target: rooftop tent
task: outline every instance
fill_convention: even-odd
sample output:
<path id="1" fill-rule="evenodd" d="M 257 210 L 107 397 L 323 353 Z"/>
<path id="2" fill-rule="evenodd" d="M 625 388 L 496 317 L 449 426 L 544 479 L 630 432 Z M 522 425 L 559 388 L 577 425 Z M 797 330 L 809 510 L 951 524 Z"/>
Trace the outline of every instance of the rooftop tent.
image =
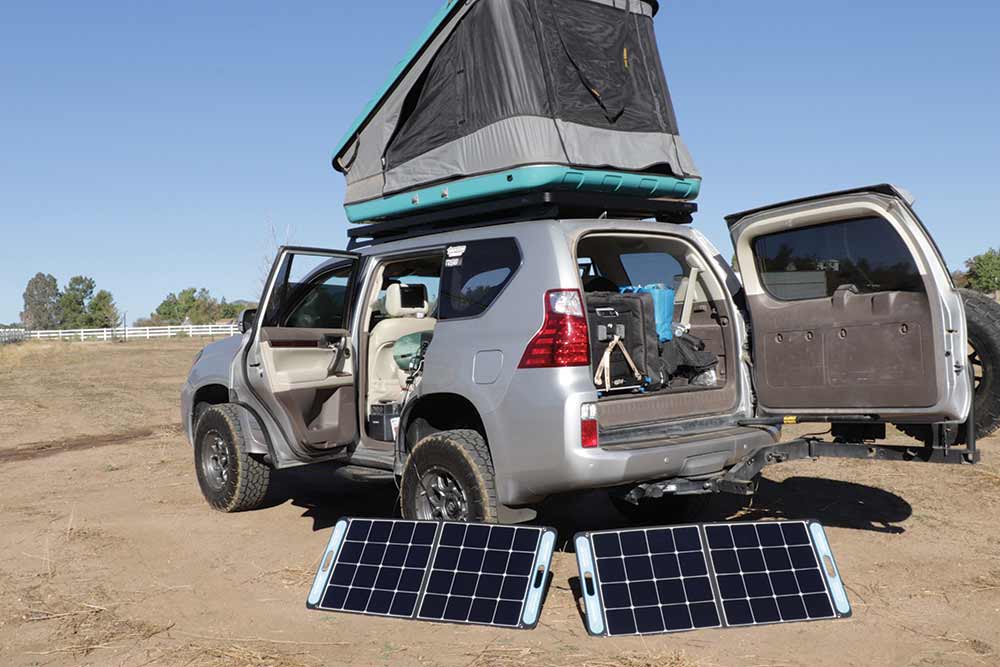
<path id="1" fill-rule="evenodd" d="M 696 168 L 680 137 L 653 31 L 656 0 L 451 0 L 439 13 L 419 42 L 336 148 L 333 166 L 347 176 L 346 209 L 350 220 L 357 222 L 391 218 L 421 209 L 533 188 L 592 190 L 645 197 L 695 198 L 700 180 Z"/>

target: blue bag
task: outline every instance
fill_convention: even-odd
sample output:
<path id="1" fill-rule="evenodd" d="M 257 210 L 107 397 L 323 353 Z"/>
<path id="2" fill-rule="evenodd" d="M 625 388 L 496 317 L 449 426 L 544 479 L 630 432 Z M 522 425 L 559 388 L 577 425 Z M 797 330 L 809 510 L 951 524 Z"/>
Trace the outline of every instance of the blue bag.
<path id="1" fill-rule="evenodd" d="M 675 299 L 675 291 L 662 284 L 651 284 L 642 286 L 627 286 L 620 289 L 621 293 L 647 293 L 651 295 L 653 300 L 657 334 L 661 343 L 673 339 L 673 318 Z"/>

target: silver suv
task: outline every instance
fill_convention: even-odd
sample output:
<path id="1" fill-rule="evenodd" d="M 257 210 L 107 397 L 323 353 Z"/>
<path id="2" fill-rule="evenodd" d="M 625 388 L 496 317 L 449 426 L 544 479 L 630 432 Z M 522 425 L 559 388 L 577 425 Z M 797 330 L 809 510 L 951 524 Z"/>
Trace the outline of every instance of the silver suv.
<path id="1" fill-rule="evenodd" d="M 970 419 L 974 394 L 965 309 L 944 262 L 903 192 L 890 186 L 877 186 L 785 203 L 728 217 L 741 278 L 697 229 L 675 222 L 605 219 L 485 220 L 447 226 L 372 227 L 346 251 L 287 247 L 280 249 L 259 306 L 241 320 L 242 335 L 208 345 L 198 356 L 182 393 L 182 416 L 203 493 L 211 505 L 226 512 L 250 509 L 263 503 L 272 470 L 325 461 L 391 472 L 400 480 L 400 511 L 407 518 L 518 522 L 533 518 L 532 506 L 554 494 L 604 487 L 622 511 L 663 512 L 712 492 L 752 493 L 760 468 L 772 462 L 823 455 L 975 462 L 975 430 L 959 426 Z M 656 390 L 609 392 L 597 385 L 586 304 L 589 293 L 650 283 L 672 283 L 675 288 L 675 327 L 701 340 L 719 361 L 709 382 L 669 382 Z M 811 439 L 778 444 L 781 423 L 833 421 L 835 443 Z M 878 446 L 889 421 L 925 439 L 925 448 Z"/>

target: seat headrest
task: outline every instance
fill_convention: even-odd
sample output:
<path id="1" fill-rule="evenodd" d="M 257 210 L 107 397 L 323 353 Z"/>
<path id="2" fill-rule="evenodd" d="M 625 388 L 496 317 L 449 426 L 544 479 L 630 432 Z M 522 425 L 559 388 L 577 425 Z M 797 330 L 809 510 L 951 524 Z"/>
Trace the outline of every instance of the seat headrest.
<path id="1" fill-rule="evenodd" d="M 384 310 L 389 317 L 401 317 L 427 315 L 429 311 L 426 286 L 421 284 L 408 285 L 397 283 L 393 283 L 388 286 L 386 290 Z"/>

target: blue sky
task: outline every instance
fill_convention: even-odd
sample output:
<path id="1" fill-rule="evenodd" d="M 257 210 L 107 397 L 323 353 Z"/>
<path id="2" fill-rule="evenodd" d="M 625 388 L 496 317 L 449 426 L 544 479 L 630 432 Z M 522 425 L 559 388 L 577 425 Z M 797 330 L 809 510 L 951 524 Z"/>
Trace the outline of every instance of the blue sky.
<path id="1" fill-rule="evenodd" d="M 73 274 L 87 274 L 113 293 L 130 320 L 147 315 L 167 293 L 189 286 L 207 287 L 219 297 L 256 299 L 271 225 L 299 244 L 341 248 L 346 240 L 342 178 L 328 164 L 333 145 L 439 6 L 440 0 L 281 2 L 35 2 L 6 4 L 0 36 L 0 323 L 17 320 L 26 281 L 38 271 L 53 273 L 63 285 Z M 781 199 L 882 181 L 906 185 L 917 197 L 917 208 L 955 269 L 970 255 L 1000 244 L 1000 129 L 1000 2 L 853 0 L 835 2 L 704 0 L 665 0 L 657 21 L 659 41 L 683 134 L 705 178 L 696 225 L 730 255 L 722 214 Z"/>

